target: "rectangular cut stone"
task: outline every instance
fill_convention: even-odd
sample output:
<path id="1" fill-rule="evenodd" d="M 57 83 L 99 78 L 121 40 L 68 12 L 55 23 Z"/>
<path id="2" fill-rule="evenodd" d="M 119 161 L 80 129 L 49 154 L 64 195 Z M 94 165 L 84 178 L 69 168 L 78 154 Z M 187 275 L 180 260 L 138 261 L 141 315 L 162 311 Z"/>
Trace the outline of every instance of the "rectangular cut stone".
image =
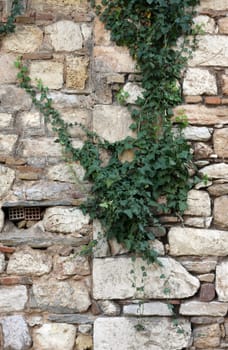
<path id="1" fill-rule="evenodd" d="M 14 63 L 16 59 L 16 55 L 0 53 L 0 84 L 16 83 L 16 76 L 18 72 L 18 71 L 14 65 Z"/>
<path id="2" fill-rule="evenodd" d="M 0 112 L 9 112 L 9 113 L 21 111 L 28 110 L 31 108 L 32 102 L 30 96 L 22 89 L 15 86 L 10 85 L 0 86 Z"/>
<path id="3" fill-rule="evenodd" d="M 20 311 L 24 310 L 25 305 L 28 299 L 27 292 L 27 290 L 25 286 L 14 286 L 10 287 L 0 287 L 0 311 L 3 312 L 9 312 Z"/>
<path id="4" fill-rule="evenodd" d="M 216 164 L 213 164 L 200 169 L 199 173 L 202 175 L 207 175 L 209 179 L 228 179 L 228 164 L 224 163 L 220 163 Z"/>
<path id="5" fill-rule="evenodd" d="M 189 66 L 217 66 L 228 67 L 228 44 L 227 37 L 222 35 L 204 35 L 202 36 L 198 36 L 199 41 L 196 49 L 193 53 L 193 58 L 189 62 Z"/>
<path id="6" fill-rule="evenodd" d="M 226 17 L 219 19 L 218 24 L 219 28 L 219 32 L 223 34 L 228 34 L 228 18 Z"/>
<path id="7" fill-rule="evenodd" d="M 14 148 L 14 147 L 16 144 L 18 137 L 17 135 L 2 135 L 4 134 L 0 135 L 0 155 L 4 155 L 4 156 L 13 154 Z"/>
<path id="8" fill-rule="evenodd" d="M 209 255 L 216 256 L 226 256 L 228 253 L 228 236 L 226 231 L 213 230 L 201 229 L 185 228 L 179 227 L 172 227 L 169 232 L 168 237 L 170 250 L 170 254 L 174 256 L 191 255 L 201 255 L 205 256 Z"/>
<path id="9" fill-rule="evenodd" d="M 40 11 L 45 13 L 48 12 L 53 13 L 54 11 L 58 14 L 65 15 L 74 15 L 78 13 L 83 13 L 87 12 L 88 8 L 88 1 L 86 0 L 61 0 L 63 1 L 55 0 L 31 0 L 30 8 L 38 12 Z"/>
<path id="10" fill-rule="evenodd" d="M 12 125 L 13 119 L 13 118 L 12 114 L 4 113 L 0 113 L 0 128 L 3 129 L 8 128 Z"/>
<path id="11" fill-rule="evenodd" d="M 95 67 L 96 71 L 103 72 L 109 72 L 107 73 L 114 72 L 125 72 L 129 73 L 131 72 L 135 72 L 136 68 L 135 67 L 135 63 L 131 57 L 127 48 L 114 46 L 96 46 L 94 49 L 94 53 Z"/>
<path id="12" fill-rule="evenodd" d="M 220 227 L 226 229 L 228 228 L 228 214 L 227 216 L 228 210 L 227 212 L 228 206 L 228 195 L 226 195 L 219 197 L 215 198 L 214 203 L 214 224 L 218 227 Z"/>
<path id="13" fill-rule="evenodd" d="M 228 310 L 228 305 L 227 303 L 213 302 L 208 302 L 192 301 L 189 301 L 182 303 L 180 307 L 180 314 L 186 316 L 225 316 Z"/>
<path id="14" fill-rule="evenodd" d="M 228 128 L 224 128 L 224 129 L 215 130 L 213 137 L 214 149 L 215 152 L 219 157 L 224 158 L 228 158 Z"/>
<path id="15" fill-rule="evenodd" d="M 23 157 L 48 157 L 46 156 L 53 157 L 61 157 L 62 153 L 60 144 L 56 143 L 55 142 L 55 138 L 37 138 L 35 139 L 23 139 L 22 142 L 23 151 L 22 152 Z"/>
<path id="16" fill-rule="evenodd" d="M 197 68 L 189 68 L 186 73 L 183 84 L 183 91 L 184 95 L 204 95 L 202 94 L 211 95 L 215 95 L 217 94 L 217 90 L 216 79 L 208 70 Z"/>
<path id="17" fill-rule="evenodd" d="M 227 259 L 218 264 L 216 268 L 216 291 L 218 296 L 218 300 L 224 302 L 228 302 L 228 281 L 227 277 L 228 271 L 228 263 Z"/>
<path id="18" fill-rule="evenodd" d="M 194 328 L 193 335 L 194 341 L 193 345 L 198 349 L 213 349 L 220 346 L 220 340 L 221 332 L 219 324 L 212 324 L 210 325 L 201 325 Z"/>
<path id="19" fill-rule="evenodd" d="M 128 136 L 134 136 L 133 132 L 129 128 L 132 123 L 132 120 L 129 112 L 126 107 L 118 106 L 103 105 L 98 105 L 94 107 L 93 116 L 93 127 L 95 132 L 101 137 L 111 142 L 115 142 L 123 139 Z"/>
<path id="20" fill-rule="evenodd" d="M 198 11 L 207 10 L 209 9 L 214 10 L 227 10 L 228 8 L 228 4 L 226 0 L 201 0 L 200 3 L 200 4 L 197 8 Z"/>
<path id="21" fill-rule="evenodd" d="M 197 141 L 208 141 L 211 137 L 211 131 L 209 128 L 205 127 L 199 127 L 189 126 L 183 129 L 183 133 L 184 137 L 188 140 Z"/>
<path id="22" fill-rule="evenodd" d="M 93 272 L 93 294 L 95 299 L 123 299 L 135 297 L 139 298 L 143 297 L 148 298 L 152 298 L 167 299 L 167 294 L 163 291 L 168 287 L 168 298 L 183 298 L 189 296 L 194 295 L 199 286 L 199 281 L 187 272 L 181 264 L 170 258 L 158 258 L 162 265 L 154 264 L 146 265 L 148 264 L 139 258 L 134 262 L 129 258 L 117 258 L 94 259 Z M 147 275 L 143 277 L 142 274 L 142 267 L 145 267 Z M 135 285 L 133 285 L 134 277 L 136 278 Z M 161 279 L 161 275 L 165 275 L 165 277 Z M 143 290 L 139 290 L 142 286 Z"/>
<path id="23" fill-rule="evenodd" d="M 107 317 L 108 318 L 99 318 L 95 321 L 94 328 L 94 350 L 125 350 L 129 349 L 152 350 L 180 350 L 189 346 L 190 344 L 191 332 L 190 323 L 187 319 L 180 318 L 177 326 L 176 327 L 170 318 L 163 317 L 143 318 L 139 320 L 137 317 L 125 318 L 127 317 L 115 317 L 111 318 Z M 178 332 L 178 329 L 183 331 Z"/>
<path id="24" fill-rule="evenodd" d="M 66 57 L 66 87 L 69 89 L 77 90 L 81 91 L 85 89 L 86 85 L 86 82 L 88 78 L 88 72 L 89 58 L 87 57 L 77 57 L 70 56 Z"/>
<path id="25" fill-rule="evenodd" d="M 206 191 L 202 191 L 192 190 L 188 192 L 187 204 L 188 208 L 185 212 L 185 215 L 198 216 L 210 216 L 211 212 L 211 206 L 210 197 Z"/>
<path id="26" fill-rule="evenodd" d="M 145 316 L 172 316 L 173 314 L 172 310 L 169 307 L 167 303 L 157 302 L 151 302 L 149 303 L 145 302 L 140 305 L 138 304 L 134 304 L 124 305 L 123 310 L 123 314 L 126 315 Z"/>
<path id="27" fill-rule="evenodd" d="M 181 115 L 186 115 L 188 120 L 189 124 L 202 125 L 226 124 L 228 123 L 228 108 L 226 107 L 209 108 L 202 105 L 183 105 L 174 109 L 174 111 L 175 117 L 172 119 L 176 120 L 176 116 L 177 117 Z"/>
<path id="28" fill-rule="evenodd" d="M 216 265 L 218 260 L 216 257 L 211 257 L 205 258 L 207 257 L 202 258 L 200 257 L 186 258 L 184 257 L 177 260 L 189 271 L 195 272 L 198 273 L 208 273 L 214 270 L 215 270 Z"/>
<path id="29" fill-rule="evenodd" d="M 34 61 L 31 63 L 30 70 L 30 75 L 32 84 L 36 87 L 37 83 L 36 79 L 41 79 L 44 86 L 46 86 L 50 89 L 59 89 L 62 87 L 63 83 L 63 64 L 59 62 L 49 61 L 44 61 L 38 62 Z"/>

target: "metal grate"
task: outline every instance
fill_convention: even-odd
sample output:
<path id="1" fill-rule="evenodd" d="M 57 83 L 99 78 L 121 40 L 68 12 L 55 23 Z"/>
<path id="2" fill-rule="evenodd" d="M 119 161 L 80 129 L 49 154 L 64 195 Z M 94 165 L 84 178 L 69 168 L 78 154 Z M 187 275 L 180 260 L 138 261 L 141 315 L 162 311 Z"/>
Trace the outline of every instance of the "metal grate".
<path id="1" fill-rule="evenodd" d="M 12 208 L 9 208 L 8 210 L 9 216 L 9 220 L 15 221 L 25 219 L 23 220 L 37 221 L 41 219 L 41 212 L 39 207 L 23 208 L 25 207 L 16 207 Z"/>

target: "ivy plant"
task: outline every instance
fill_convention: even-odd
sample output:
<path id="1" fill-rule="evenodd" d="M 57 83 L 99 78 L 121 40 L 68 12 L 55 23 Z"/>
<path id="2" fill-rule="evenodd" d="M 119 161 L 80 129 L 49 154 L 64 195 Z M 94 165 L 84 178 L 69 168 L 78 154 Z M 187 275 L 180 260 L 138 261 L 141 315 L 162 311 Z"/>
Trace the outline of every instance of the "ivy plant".
<path id="1" fill-rule="evenodd" d="M 157 253 L 150 246 L 155 237 L 154 231 L 160 224 L 160 215 L 169 213 L 182 215 L 186 207 L 187 194 L 194 181 L 189 176 L 189 168 L 192 162 L 190 147 L 182 135 L 180 127 L 179 134 L 172 132 L 172 125 L 173 107 L 181 103 L 182 99 L 178 83 L 181 78 L 181 72 L 186 63 L 190 53 L 188 37 L 193 34 L 193 26 L 194 8 L 199 0 L 102 0 L 101 6 L 96 6 L 96 11 L 100 18 L 111 33 L 111 38 L 118 46 L 126 46 L 136 63 L 136 67 L 142 76 L 141 85 L 143 89 L 143 95 L 137 99 L 135 107 L 131 107 L 132 124 L 131 128 L 135 133 L 135 137 L 127 137 L 123 140 L 115 142 L 110 142 L 103 140 L 97 135 L 87 130 L 81 125 L 87 135 L 87 139 L 80 150 L 73 147 L 69 129 L 73 125 L 65 122 L 58 111 L 54 109 L 46 87 L 39 81 L 36 89 L 31 85 L 27 67 L 19 60 L 16 64 L 20 71 L 18 77 L 20 84 L 32 98 L 33 102 L 51 124 L 53 129 L 58 135 L 57 141 L 63 146 L 67 155 L 74 161 L 80 161 L 86 172 L 85 178 L 92 183 L 91 194 L 88 199 L 82 206 L 83 213 L 89 213 L 92 219 L 99 219 L 104 229 L 108 239 L 115 238 L 134 254 L 139 254 L 148 262 L 157 262 Z M 125 151 L 132 152 L 132 161 L 121 161 L 121 156 Z M 102 163 L 101 156 L 102 152 L 106 152 L 109 159 L 106 165 Z"/>
<path id="2" fill-rule="evenodd" d="M 5 23 L 1 23 L 0 21 L 0 35 L 3 35 L 7 34 L 12 33 L 14 32 L 16 27 L 15 24 L 15 20 L 17 16 L 21 15 L 23 9 L 22 0 L 13 0 L 10 14 L 7 18 Z"/>

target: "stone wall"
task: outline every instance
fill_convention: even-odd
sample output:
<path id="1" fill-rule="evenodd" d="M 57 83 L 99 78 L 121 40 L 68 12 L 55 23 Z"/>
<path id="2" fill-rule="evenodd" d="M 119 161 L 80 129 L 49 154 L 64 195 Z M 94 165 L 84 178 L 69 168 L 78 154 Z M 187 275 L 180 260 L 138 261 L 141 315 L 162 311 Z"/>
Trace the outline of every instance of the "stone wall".
<path id="1" fill-rule="evenodd" d="M 185 136 L 192 144 L 196 164 L 204 180 L 191 190 L 188 197 L 188 209 L 182 219 L 168 215 L 161 217 L 166 230 L 158 230 L 154 245 L 159 253 L 162 264 L 146 267 L 147 275 L 143 276 L 142 268 L 145 264 L 138 258 L 133 263 L 126 250 L 115 242 L 100 238 L 92 259 L 79 256 L 81 249 L 92 237 L 96 238 L 101 230 L 99 222 L 91 222 L 88 216 L 84 216 L 78 207 L 88 194 L 90 185 L 83 180 L 84 172 L 80 164 L 65 164 L 60 146 L 54 142 L 56 136 L 32 105 L 32 101 L 16 84 L 16 72 L 13 63 L 18 55 L 22 55 L 28 64 L 32 81 L 39 77 L 50 89 L 50 95 L 66 121 L 80 122 L 110 141 L 118 140 L 130 134 L 128 127 L 131 122 L 127 109 L 118 105 L 116 101 L 116 92 L 122 87 L 131 94 L 127 103 L 134 103 L 136 97 L 141 91 L 137 84 L 138 76 L 135 66 L 126 49 L 116 47 L 110 40 L 109 34 L 94 15 L 86 0 L 27 0 L 25 13 L 17 19 L 17 32 L 1 39 L 0 62 L 0 246 L 0 348 L 15 350 L 125 350 L 129 349 L 174 350 L 224 349 L 228 347 L 228 262 L 227 258 L 228 248 L 228 119 L 228 0 L 202 0 L 195 21 L 203 24 L 205 33 L 199 37 L 199 46 L 183 75 L 182 85 L 185 104 L 175 109 L 176 114 L 185 112 L 190 124 L 185 130 Z M 76 146 L 81 147 L 85 135 L 75 126 L 71 131 Z M 3 21 L 9 10 L 10 2 L 0 0 L 0 9 Z M 34 220 L 28 215 L 35 215 L 37 209 L 40 216 Z M 143 283 L 144 290 L 139 290 Z"/>

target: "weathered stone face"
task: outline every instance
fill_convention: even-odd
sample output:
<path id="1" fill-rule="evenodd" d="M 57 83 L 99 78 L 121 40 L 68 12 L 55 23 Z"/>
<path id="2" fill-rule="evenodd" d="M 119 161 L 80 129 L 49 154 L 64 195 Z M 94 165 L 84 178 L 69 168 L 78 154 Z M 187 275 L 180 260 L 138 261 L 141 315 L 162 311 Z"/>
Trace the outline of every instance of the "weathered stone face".
<path id="1" fill-rule="evenodd" d="M 228 228 L 228 217 L 227 213 L 228 203 L 228 195 L 224 195 L 226 196 L 222 196 L 215 199 L 214 204 L 214 224 L 222 228 Z"/>
<path id="2" fill-rule="evenodd" d="M 2 166 L 0 166 L 0 199 L 2 199 L 7 193 L 10 189 L 15 179 L 15 171 L 9 168 Z"/>
<path id="3" fill-rule="evenodd" d="M 42 43 L 43 39 L 43 32 L 38 27 L 32 26 L 21 26 L 17 27 L 16 32 L 7 36 L 3 39 L 2 46 L 3 50 L 7 52 L 20 53 L 31 53 L 37 50 L 38 50 Z"/>
<path id="4" fill-rule="evenodd" d="M 223 0 L 201 0 L 200 5 L 199 4 L 198 10 L 209 9 L 223 10 L 227 10 L 228 8 L 228 4 Z"/>
<path id="5" fill-rule="evenodd" d="M 60 89 L 63 85 L 63 65 L 61 62 L 49 61 L 43 61 L 39 62 L 32 62 L 30 68 L 30 75 L 32 84 L 35 86 L 37 85 L 37 79 L 41 79 L 42 82 L 44 86 L 46 86 L 50 89 Z"/>
<path id="6" fill-rule="evenodd" d="M 172 310 L 170 309 L 168 304 L 163 302 L 155 301 L 156 302 L 152 302 L 146 303 L 148 302 L 143 303 L 143 305 L 135 304 L 124 305 L 123 310 L 124 315 L 130 315 L 139 316 L 137 315 L 144 316 L 172 316 L 173 314 Z"/>
<path id="7" fill-rule="evenodd" d="M 183 84 L 183 93 L 186 95 L 200 95 L 204 94 L 211 95 L 216 95 L 217 93 L 217 88 L 215 76 L 214 76 L 208 71 L 203 69 L 195 68 L 189 68 L 185 76 Z"/>
<path id="8" fill-rule="evenodd" d="M 62 1 L 56 0 L 31 0 L 31 9 L 45 13 L 47 12 L 52 13 L 54 12 L 58 15 L 65 15 L 65 16 L 69 15 L 74 16 L 81 13 L 86 13 L 88 10 L 88 2 L 85 0 L 60 0 Z"/>
<path id="9" fill-rule="evenodd" d="M 228 262 L 226 259 L 216 266 L 216 291 L 218 295 L 218 300 L 223 302 L 227 302 L 228 300 L 228 281 L 226 277 L 228 273 Z"/>
<path id="10" fill-rule="evenodd" d="M 16 55 L 1 53 L 0 56 L 0 84 L 6 84 L 15 83 L 16 81 L 17 70 L 14 66 L 14 63 L 16 59 Z"/>
<path id="11" fill-rule="evenodd" d="M 214 150 L 217 155 L 222 158 L 227 158 L 228 156 L 228 128 L 223 128 L 225 129 L 217 130 L 215 131 L 213 137 L 214 146 Z"/>
<path id="12" fill-rule="evenodd" d="M 85 173 L 85 171 L 83 167 L 79 164 L 71 164 L 69 165 L 64 163 L 62 164 L 58 164 L 48 168 L 48 172 L 47 175 L 49 180 L 74 183 L 76 182 L 75 178 L 80 181 L 82 181 L 84 177 Z"/>
<path id="13" fill-rule="evenodd" d="M 64 324 L 58 323 L 60 324 L 50 324 L 46 323 L 41 327 L 34 330 L 34 348 L 41 350 L 48 350 L 52 349 L 61 350 L 73 350 L 76 334 L 76 330 L 75 326 L 71 325 Z"/>
<path id="14" fill-rule="evenodd" d="M 133 72 L 136 70 L 135 67 L 135 63 L 131 57 L 127 49 L 122 47 L 112 46 L 97 46 L 94 48 L 95 70 L 101 72 Z"/>
<path id="15" fill-rule="evenodd" d="M 95 299 L 124 299 L 134 297 L 139 298 L 143 296 L 146 298 L 153 298 L 166 299 L 168 294 L 168 298 L 182 298 L 194 295 L 199 287 L 199 283 L 198 279 L 189 274 L 178 262 L 170 258 L 160 258 L 159 261 L 161 262 L 162 266 L 155 264 L 148 265 L 140 259 L 136 259 L 134 264 L 130 258 L 120 258 L 116 259 L 110 258 L 94 260 L 93 271 L 94 280 L 93 287 L 93 294 Z M 141 266 L 145 266 L 147 273 L 147 277 L 142 277 Z M 133 275 L 136 279 L 136 287 L 133 286 Z M 143 287 L 143 291 L 137 290 L 137 287 Z M 159 277 L 164 274 L 164 278 Z"/>
<path id="16" fill-rule="evenodd" d="M 12 112 L 16 112 L 25 110 L 29 110 L 31 107 L 32 102 L 31 99 L 25 91 L 20 88 L 13 86 L 5 85 L 7 86 L 1 87 L 0 88 L 0 102 L 1 100 L 0 108 L 0 112 L 7 112 L 11 113 Z"/>
<path id="17" fill-rule="evenodd" d="M 74 254 L 66 257 L 56 257 L 54 261 L 54 270 L 58 279 L 63 279 L 67 277 L 75 275 L 78 276 L 85 276 L 90 274 L 90 266 L 87 258 L 79 255 Z"/>
<path id="18" fill-rule="evenodd" d="M 4 271 L 5 267 L 5 257 L 3 253 L 0 253 L 0 273 L 2 273 Z"/>
<path id="19" fill-rule="evenodd" d="M 187 140 L 200 141 L 208 141 L 211 137 L 211 132 L 209 128 L 205 127 L 199 127 L 189 126 L 185 128 L 184 128 L 182 132 L 183 132 L 184 136 Z"/>
<path id="20" fill-rule="evenodd" d="M 155 318 L 142 318 L 140 321 L 136 318 L 113 318 L 99 318 L 95 321 L 94 328 L 94 350 L 104 350 L 108 349 L 117 350 L 135 349 L 146 350 L 179 350 L 190 345 L 191 330 L 189 321 L 180 318 L 179 327 L 174 326 L 171 319 L 154 317 Z M 183 333 L 177 333 L 178 328 L 183 330 Z M 143 328 L 137 331 L 137 324 Z"/>
<path id="21" fill-rule="evenodd" d="M 227 303 L 213 302 L 207 303 L 209 302 L 193 301 L 188 301 L 183 303 L 182 303 L 180 307 L 180 314 L 186 316 L 197 316 L 195 315 L 202 316 L 225 316 L 227 312 L 228 308 L 228 304 Z"/>
<path id="22" fill-rule="evenodd" d="M 199 173 L 208 176 L 208 178 L 215 179 L 228 179 L 228 164 L 224 163 L 218 163 L 220 164 L 215 164 L 207 166 L 201 169 L 200 169 Z"/>
<path id="23" fill-rule="evenodd" d="M 227 124 L 228 120 L 227 108 L 225 107 L 210 108 L 202 105 L 184 105 L 177 107 L 174 109 L 175 115 L 182 114 L 180 115 L 186 114 L 187 116 L 188 122 L 191 124 L 199 125 L 203 125 L 207 126 L 217 124 Z"/>
<path id="24" fill-rule="evenodd" d="M 0 322 L 2 328 L 4 339 L 4 344 L 3 349 L 25 350 L 30 349 L 32 342 L 32 340 L 29 331 L 28 326 L 23 317 L 19 315 L 14 315 L 16 316 L 7 316 L 1 319 Z"/>
<path id="25" fill-rule="evenodd" d="M 207 192 L 203 191 L 191 190 L 188 194 L 187 205 L 188 207 L 186 211 L 185 210 L 185 215 L 200 216 L 210 216 L 211 214 L 211 208 L 210 197 Z"/>
<path id="26" fill-rule="evenodd" d="M 23 311 L 26 303 L 28 301 L 27 290 L 25 286 L 14 286 L 10 287 L 0 287 L 0 311 L 2 312 L 6 312 Z"/>
<path id="27" fill-rule="evenodd" d="M 79 57 L 67 56 L 66 59 L 66 88 L 76 90 L 84 90 L 86 86 L 86 82 L 88 78 L 88 74 L 89 58 L 87 57 Z"/>
<path id="28" fill-rule="evenodd" d="M 194 334 L 193 332 L 194 338 L 194 344 L 197 348 L 202 349 L 212 348 L 216 347 L 220 345 L 220 337 L 221 333 L 220 329 L 219 324 L 213 324 L 211 325 L 207 325 L 197 326 L 194 330 Z"/>

